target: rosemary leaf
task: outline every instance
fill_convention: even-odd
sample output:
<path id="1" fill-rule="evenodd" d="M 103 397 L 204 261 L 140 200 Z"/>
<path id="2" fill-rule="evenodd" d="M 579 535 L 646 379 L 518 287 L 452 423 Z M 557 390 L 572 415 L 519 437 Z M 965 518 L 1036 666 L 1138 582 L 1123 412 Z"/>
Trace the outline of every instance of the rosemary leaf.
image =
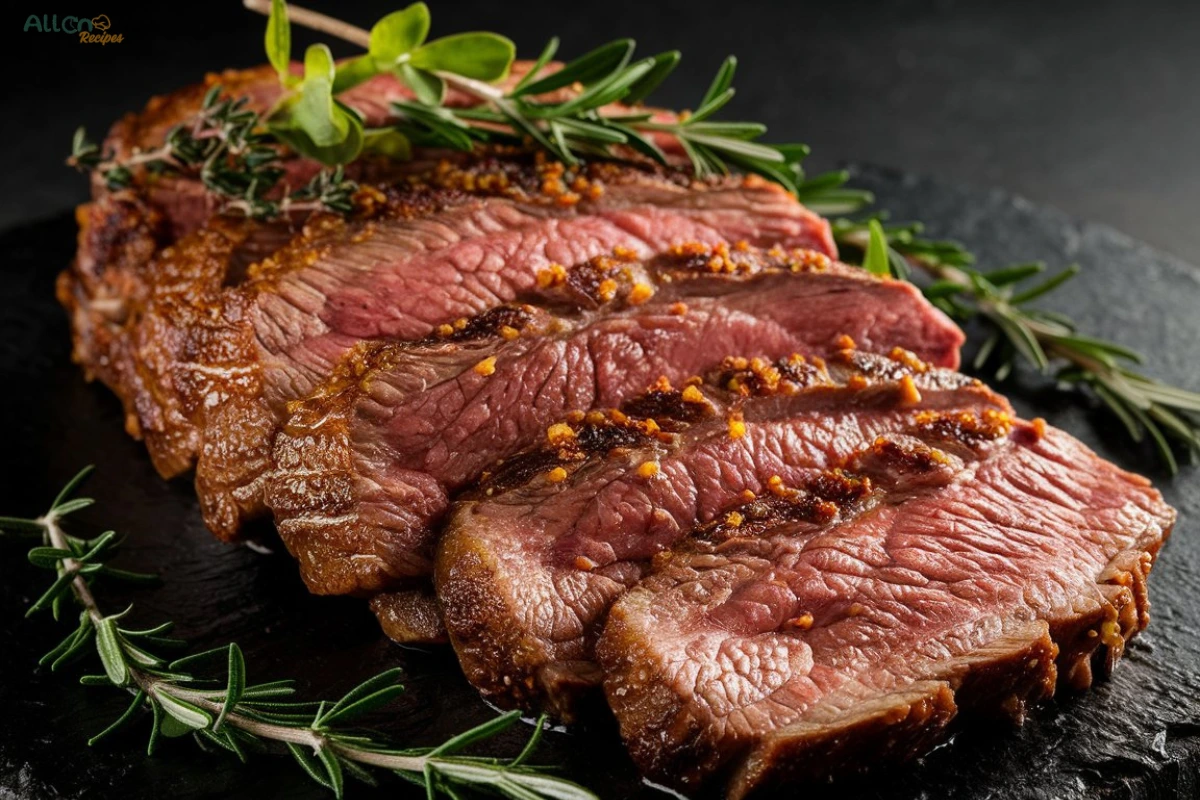
<path id="1" fill-rule="evenodd" d="M 239 647 L 235 644 L 231 643 L 228 648 L 227 687 L 221 709 L 217 718 L 212 727 L 214 732 L 220 732 L 229 711 L 235 707 L 240 700 L 245 690 L 245 666 L 244 657 Z"/>
<path id="2" fill-rule="evenodd" d="M 94 471 L 94 465 L 88 465 L 75 474 L 62 488 L 51 504 L 51 512 L 57 511 L 64 502 L 75 493 L 80 486 Z M 76 143 L 86 136 L 82 128 L 76 132 Z"/>
<path id="3" fill-rule="evenodd" d="M 109 680 L 116 686 L 125 686 L 129 681 L 129 671 L 118 639 L 115 620 L 110 617 L 102 619 L 95 624 L 96 633 L 97 649 Z"/>
<path id="4" fill-rule="evenodd" d="M 136 692 L 131 703 L 122 715 L 110 725 L 87 741 L 88 746 L 93 746 L 107 736 L 123 728 L 142 707 L 146 699 L 146 693 L 140 687 Z"/>

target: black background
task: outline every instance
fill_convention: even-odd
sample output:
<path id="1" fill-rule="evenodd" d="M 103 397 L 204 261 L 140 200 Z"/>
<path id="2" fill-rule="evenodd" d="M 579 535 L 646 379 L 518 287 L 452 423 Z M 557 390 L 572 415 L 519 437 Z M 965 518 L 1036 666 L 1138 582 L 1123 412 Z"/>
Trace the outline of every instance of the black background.
<path id="1" fill-rule="evenodd" d="M 605 2 L 470 0 L 431 0 L 434 36 L 479 27 L 513 37 L 524 55 L 533 57 L 550 35 L 560 36 L 566 56 L 620 36 L 635 36 L 645 52 L 679 48 L 685 59 L 661 95 L 668 107 L 693 106 L 724 55 L 739 55 L 738 95 L 729 113 L 767 123 L 775 140 L 810 143 L 818 168 L 847 160 L 876 162 L 983 186 L 1000 185 L 1079 217 L 1101 220 L 1193 262 L 1200 261 L 1200 157 L 1200 4 L 1190 0 L 991 2 L 838 0 L 779 2 L 762 0 Z M 5 41 L 5 102 L 0 119 L 5 189 L 0 195 L 0 227 L 44 216 L 82 199 L 85 183 L 60 166 L 74 128 L 83 123 L 98 136 L 119 112 L 140 108 L 147 97 L 196 80 L 207 70 L 261 63 L 263 21 L 231 0 L 134 4 L 110 0 L 27 0 L 5 4 L 0 41 Z M 126 40 L 118 45 L 83 45 L 67 34 L 22 33 L 25 16 L 37 12 L 93 16 L 103 11 Z M 309 5 L 365 27 L 403 2 L 314 2 Z M 297 32 L 295 53 L 313 39 Z"/>
<path id="2" fill-rule="evenodd" d="M 870 170 L 863 177 L 902 217 L 922 216 L 936 235 L 960 236 L 992 263 L 1032 257 L 1084 263 L 1087 279 L 1053 299 L 1055 307 L 1081 317 L 1088 329 L 1151 352 L 1150 371 L 1197 390 L 1200 378 L 1192 352 L 1200 330 L 1200 273 L 1104 228 L 1075 222 L 1070 217 L 1098 218 L 1194 263 L 1200 259 L 1200 161 L 1194 153 L 1200 123 L 1200 4 L 1192 3 L 828 3 L 433 3 L 434 35 L 479 27 L 508 33 L 528 55 L 554 33 L 570 55 L 617 36 L 636 35 L 646 51 L 679 47 L 686 59 L 662 97 L 664 106 L 692 105 L 727 52 L 742 57 L 733 114 L 770 123 L 774 139 L 813 144 L 817 168 L 871 160 L 946 179 L 933 183 Z M 84 123 L 98 136 L 116 115 L 217 68 L 259 63 L 263 20 L 230 3 L 76 6 L 8 7 L 0 19 L 7 57 L 0 142 L 5 158 L 0 209 L 0 416 L 7 428 L 0 451 L 0 512 L 34 514 L 77 465 L 95 461 L 101 469 L 91 488 L 101 505 L 80 515 L 81 531 L 109 524 L 132 534 L 126 565 L 162 571 L 167 583 L 159 590 L 105 593 L 113 605 L 136 599 L 140 621 L 180 620 L 183 635 L 204 647 L 235 639 L 246 647 L 252 680 L 298 677 L 306 696 L 332 696 L 379 667 L 403 664 L 412 690 L 388 723 L 404 740 L 430 744 L 490 714 L 462 681 L 448 653 L 403 651 L 385 642 L 359 602 L 307 596 L 287 556 L 264 557 L 214 542 L 203 531 L 188 481 L 161 482 L 140 445 L 122 434 L 118 404 L 102 387 L 85 385 L 67 359 L 66 326 L 50 295 L 53 274 L 71 258 L 71 207 L 85 197 L 84 180 L 61 165 L 73 129 Z M 840 797 L 1200 797 L 1200 608 L 1195 600 L 1200 548 L 1192 520 L 1200 516 L 1200 484 L 1194 467 L 1172 482 L 1113 431 L 1111 420 L 1051 395 L 1026 377 L 1003 387 L 1027 413 L 1044 414 L 1122 465 L 1151 473 L 1183 513 L 1183 523 L 1153 578 L 1156 620 L 1112 680 L 1080 700 L 1066 698 L 1039 712 L 1021 732 L 975 729 L 912 769 L 812 795 Z M 259 759 L 248 771 L 219 756 L 196 756 L 181 742 L 146 760 L 138 751 L 145 726 L 94 751 L 81 744 L 123 707 L 112 692 L 80 689 L 67 677 L 30 669 L 59 633 L 50 622 L 17 618 L 43 584 L 15 546 L 4 543 L 0 559 L 0 797 L 325 797 L 282 760 Z M 641 788 L 610 730 L 551 737 L 545 755 L 606 797 L 628 797 Z M 61 34 L 21 33 L 27 13 L 109 15 L 125 42 L 100 48 Z M 379 3 L 311 3 L 316 7 L 365 26 L 393 6 Z M 1047 212 L 1006 194 L 962 187 L 1000 185 L 1068 213 Z M 409 796 L 395 784 L 378 796 Z M 518 746 L 518 731 L 499 748 Z M 297 49 L 312 39 L 297 32 Z"/>

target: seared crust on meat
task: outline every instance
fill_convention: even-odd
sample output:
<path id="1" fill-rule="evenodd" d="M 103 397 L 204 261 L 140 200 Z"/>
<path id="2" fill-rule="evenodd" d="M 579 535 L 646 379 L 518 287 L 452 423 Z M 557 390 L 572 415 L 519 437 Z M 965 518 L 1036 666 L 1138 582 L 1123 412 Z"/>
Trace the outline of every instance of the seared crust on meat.
<path id="1" fill-rule="evenodd" d="M 206 523 L 222 539 L 236 536 L 243 519 L 263 513 L 262 481 L 272 439 L 288 403 L 318 388 L 337 362 L 358 340 L 376 338 L 419 339 L 441 325 L 514 299 L 562 254 L 592 258 L 622 246 L 642 255 L 678 241 L 726 234 L 755 241 L 814 246 L 832 254 L 828 226 L 777 188 L 760 180 L 693 182 L 664 170 L 602 163 L 567 171 L 560 164 L 522 154 L 506 154 L 403 164 L 403 182 L 369 195 L 359 215 L 350 219 L 318 214 L 293 231 L 285 224 L 230 223 L 219 219 L 133 269 L 119 268 L 135 288 L 120 295 L 125 308 L 119 323 L 108 322 L 102 296 L 93 297 L 76 268 L 60 289 L 74 314 L 78 357 L 89 361 L 96 352 L 117 365 L 93 370 L 112 385 L 130 410 L 130 429 L 142 431 L 163 474 L 177 474 L 195 464 Z M 198 264 L 204 264 L 203 276 L 188 277 Z"/>
<path id="2" fill-rule="evenodd" d="M 955 717 L 987 716 L 1022 721 L 1029 706 L 1053 696 L 1056 685 L 1080 690 L 1091 684 L 1094 669 L 1109 673 L 1129 640 L 1149 621 L 1145 579 L 1175 515 L 1145 480 L 1117 470 L 1060 431 L 1019 421 L 1005 440 L 965 458 L 940 485 L 913 487 L 914 470 L 853 458 L 851 468 L 865 469 L 875 482 L 874 497 L 825 526 L 785 523 L 715 541 L 692 537 L 656 559 L 649 575 L 612 607 L 596 652 L 605 671 L 605 690 L 634 758 L 648 775 L 688 791 L 710 781 L 724 781 L 733 798 L 789 782 L 865 770 L 878 759 L 910 758 L 938 743 Z M 752 604 L 770 595 L 773 617 L 752 616 Z"/>
<path id="3" fill-rule="evenodd" d="M 449 633 L 467 677 L 488 697 L 501 705 L 545 709 L 570 720 L 580 696 L 599 684 L 593 649 L 609 604 L 641 578 L 653 557 L 702 523 L 705 538 L 720 539 L 732 530 L 753 530 L 763 513 L 796 517 L 827 513 L 826 502 L 854 489 L 832 485 L 816 505 L 793 504 L 778 480 L 798 479 L 820 469 L 842 466 L 853 451 L 922 411 L 996 415 L 1001 430 L 1010 408 L 1005 400 L 972 379 L 921 362 L 902 350 L 887 357 L 846 349 L 826 360 L 789 357 L 778 362 L 731 357 L 700 384 L 657 390 L 626 405 L 625 410 L 572 415 L 563 422 L 575 447 L 545 446 L 514 457 L 490 471 L 473 494 L 457 503 L 440 543 L 435 578 Z M 701 416 L 671 414 L 681 406 L 705 409 Z M 916 405 L 908 396 L 910 386 L 924 395 Z"/>
<path id="4" fill-rule="evenodd" d="M 275 470 L 267 479 L 266 498 L 285 542 L 298 560 L 309 588 L 319 593 L 367 593 L 395 588 L 401 581 L 428 578 L 439 525 L 451 497 L 496 461 L 544 439 L 548 427 L 569 410 L 623 402 L 663 377 L 680 382 L 711 365 L 715 353 L 750 345 L 767 355 L 825 351 L 848 331 L 868 344 L 900 342 L 944 363 L 954 358 L 961 333 L 903 283 L 876 280 L 813 251 L 779 251 L 687 244 L 645 260 L 628 253 L 598 257 L 574 267 L 543 271 L 525 304 L 510 304 L 439 326 L 433 334 L 415 342 L 362 342 L 345 358 L 325 386 L 307 400 L 294 402 L 275 442 Z"/>

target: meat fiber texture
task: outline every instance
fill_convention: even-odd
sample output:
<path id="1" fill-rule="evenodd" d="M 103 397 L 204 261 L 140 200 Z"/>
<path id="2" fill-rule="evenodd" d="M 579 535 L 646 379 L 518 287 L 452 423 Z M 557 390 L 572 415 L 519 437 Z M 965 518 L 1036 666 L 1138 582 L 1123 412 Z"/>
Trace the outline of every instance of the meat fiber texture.
<path id="1" fill-rule="evenodd" d="M 263 476 L 270 468 L 270 442 L 288 403 L 314 391 L 355 343 L 366 338 L 419 339 L 439 326 L 514 299 L 534 286 L 537 274 L 555 264 L 573 265 L 622 247 L 645 257 L 681 242 L 737 242 L 835 253 L 828 225 L 775 185 L 753 178 L 696 181 L 662 168 L 597 164 L 575 169 L 517 153 L 486 156 L 424 159 L 391 167 L 393 174 L 350 220 L 320 214 L 301 223 L 260 224 L 215 217 L 201 225 L 153 193 L 177 190 L 150 180 L 136 192 L 99 193 L 97 201 L 81 210 L 80 250 L 75 265 L 60 281 L 59 293 L 72 318 L 76 358 L 123 397 L 129 431 L 144 438 L 156 466 L 166 477 L 194 469 L 206 523 L 222 539 L 236 536 L 245 518 L 263 513 Z M 147 112 L 118 125 L 111 139 L 144 144 L 198 101 L 198 88 L 155 102 Z M 254 71 L 221 79 L 232 90 L 269 95 Z M 381 103 L 397 88 L 386 80 L 377 87 Z"/>
<path id="2" fill-rule="evenodd" d="M 959 712 L 1020 718 L 1027 705 L 1110 667 L 1147 618 L 1145 577 L 1174 516 L 1145 481 L 1118 471 L 1057 430 L 1014 420 L 1006 402 L 977 382 L 935 367 L 955 367 L 962 334 L 911 287 L 838 265 L 829 225 L 775 185 L 754 177 L 698 180 L 670 167 L 600 163 L 571 168 L 516 150 L 494 148 L 468 155 L 428 152 L 409 162 L 363 159 L 350 172 L 363 185 L 354 214 L 256 222 L 223 217 L 195 178 L 139 175 L 134 189 L 112 192 L 95 180 L 92 202 L 81 207 L 78 256 L 57 287 L 71 320 L 75 359 L 122 398 L 129 433 L 144 438 L 157 469 L 167 477 L 193 469 L 206 522 L 220 538 L 236 538 L 244 520 L 271 509 L 312 590 L 370 595 L 385 630 L 400 640 L 430 640 L 442 634 L 441 611 L 419 585 L 430 569 L 441 518 L 463 491 L 435 565 L 447 622 L 467 675 L 495 701 L 573 716 L 582 698 L 607 696 L 633 754 L 648 775 L 684 788 L 725 785 L 732 796 L 800 778 L 854 769 L 866 759 L 907 758 L 933 745 Z M 279 96 L 274 72 L 263 68 L 215 75 L 119 121 L 104 144 L 119 155 L 156 146 L 214 84 L 264 110 Z M 381 77 L 341 98 L 379 123 L 405 87 Z M 318 167 L 294 156 L 284 162 L 288 185 L 301 185 Z"/>
<path id="3" fill-rule="evenodd" d="M 706 411 L 681 415 L 682 399 L 629 403 L 626 414 L 577 422 L 578 449 L 535 451 L 515 459 L 455 510 L 439 552 L 437 583 L 448 629 L 467 676 L 500 705 L 544 709 L 569 720 L 601 684 L 635 760 L 651 778 L 687 790 L 722 781 L 734 797 L 763 786 L 822 777 L 921 754 L 940 740 L 957 713 L 1021 719 L 1028 705 L 1052 695 L 1057 684 L 1086 688 L 1095 669 L 1108 670 L 1149 617 L 1145 578 L 1175 516 L 1146 481 L 1107 464 L 1063 432 L 1014 419 L 1006 402 L 977 382 L 924 366 L 898 353 L 892 361 L 843 350 L 822 370 L 800 372 L 784 363 L 770 392 L 753 383 L 742 403 L 728 397 L 729 372 L 699 389 Z"/>
<path id="4" fill-rule="evenodd" d="M 905 346 L 941 363 L 953 363 L 962 334 L 907 284 L 873 278 L 812 251 L 764 251 L 691 244 L 642 263 L 630 252 L 622 258 L 603 257 L 547 278 L 548 287 L 529 304 L 501 307 L 446 328 L 425 341 L 364 347 L 344 368 L 345 375 L 308 400 L 295 405 L 274 446 L 275 470 L 268 480 L 267 499 L 283 539 L 299 561 L 309 588 L 320 593 L 362 593 L 396 589 L 402 583 L 430 575 L 434 545 L 449 499 L 494 462 L 546 439 L 548 427 L 569 411 L 621 404 L 664 378 L 681 382 L 710 368 L 726 353 L 751 351 L 770 358 L 824 352 L 847 333 L 871 349 Z"/>
<path id="5" fill-rule="evenodd" d="M 788 357 L 777 364 L 760 359 L 731 359 L 699 385 L 653 392 L 608 415 L 575 415 L 566 423 L 573 435 L 559 434 L 573 448 L 550 442 L 497 466 L 477 491 L 457 504 L 441 542 L 435 578 L 449 633 L 468 678 L 488 697 L 504 705 L 551 709 L 558 717 L 573 718 L 578 701 L 600 682 L 593 649 L 609 604 L 640 579 L 651 558 L 673 545 L 697 524 L 709 523 L 746 495 L 765 494 L 772 479 L 794 482 L 837 465 L 864 443 L 901 425 L 918 409 L 1008 413 L 1008 403 L 974 379 L 932 368 L 901 349 L 888 358 L 845 348 L 831 360 Z"/>
<path id="6" fill-rule="evenodd" d="M 728 796 L 738 799 L 758 789 L 837 775 L 921 754 L 942 739 L 957 716 L 1022 720 L 1028 705 L 1052 696 L 1056 687 L 1087 688 L 1095 670 L 1110 671 L 1130 638 L 1148 624 L 1147 576 L 1175 515 L 1148 483 L 1103 461 L 1068 434 L 1042 425 L 1014 422 L 1010 433 L 981 448 L 926 425 L 888 434 L 849 458 L 850 472 L 871 484 L 838 507 L 831 519 L 768 522 L 747 536 L 734 529 L 690 539 L 656 558 L 647 577 L 613 606 L 597 648 L 605 691 L 632 754 L 646 774 L 686 790 L 710 781 L 725 782 Z M 828 490 L 810 483 L 799 488 L 793 503 Z"/>

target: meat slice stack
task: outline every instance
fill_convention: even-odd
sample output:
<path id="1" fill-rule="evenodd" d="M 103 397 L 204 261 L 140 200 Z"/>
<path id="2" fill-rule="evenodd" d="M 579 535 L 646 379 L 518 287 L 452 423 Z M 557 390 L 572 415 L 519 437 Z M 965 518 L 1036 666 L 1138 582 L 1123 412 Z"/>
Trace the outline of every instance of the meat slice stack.
<path id="1" fill-rule="evenodd" d="M 270 512 L 312 592 L 368 596 L 388 635 L 403 642 L 451 638 L 468 677 L 496 702 L 576 717 L 584 699 L 606 697 L 638 762 L 654 778 L 686 788 L 727 779 L 733 794 L 850 764 L 860 754 L 911 756 L 935 741 L 958 709 L 1018 717 L 1062 680 L 1083 687 L 1146 622 L 1145 574 L 1174 517 L 1147 483 L 1105 464 L 1063 433 L 1014 419 L 1005 399 L 954 371 L 963 334 L 912 287 L 838 263 L 828 224 L 777 186 L 753 177 L 698 179 L 660 165 L 593 163 L 570 168 L 525 151 L 494 148 L 470 154 L 424 153 L 411 162 L 360 161 L 354 213 L 258 222 L 213 215 L 212 199 L 186 176 L 143 177 L 134 189 L 112 193 L 100 185 L 80 214 L 79 255 L 58 286 L 71 318 L 76 359 L 123 399 L 128 431 L 142 438 L 164 477 L 194 470 L 205 521 L 218 537 L 236 539 L 247 519 Z M 119 154 L 152 146 L 199 106 L 201 87 L 160 99 L 116 125 L 106 145 Z M 386 78 L 357 87 L 349 101 L 377 123 L 404 88 Z M 271 71 L 252 70 L 219 79 L 263 109 L 278 92 Z M 288 180 L 303 181 L 317 166 L 291 158 Z"/>
<path id="2" fill-rule="evenodd" d="M 709 367 L 722 354 L 752 347 L 770 357 L 825 351 L 848 332 L 875 346 L 896 342 L 947 363 L 954 360 L 960 336 L 906 284 L 871 279 L 814 251 L 765 252 L 746 246 L 732 249 L 692 243 L 642 262 L 629 251 L 542 276 L 545 287 L 520 305 L 506 305 L 450 325 L 417 342 L 363 344 L 321 392 L 295 405 L 274 446 L 275 471 L 268 480 L 267 502 L 311 589 L 327 594 L 396 589 L 404 580 L 429 576 L 438 527 L 452 493 L 476 479 L 493 462 L 543 440 L 548 427 L 568 411 L 623 403 L 661 378 L 681 381 Z"/>
<path id="3" fill-rule="evenodd" d="M 1147 624 L 1146 576 L 1174 516 L 1146 482 L 1108 465 L 1065 433 L 1046 426 L 968 412 L 920 411 L 906 425 L 877 437 L 848 457 L 846 470 L 827 470 L 791 484 L 768 503 L 752 500 L 658 556 L 639 586 L 615 602 L 597 647 L 606 694 L 633 755 L 647 773 L 685 788 L 717 775 L 728 776 L 731 798 L 761 787 L 860 769 L 864 764 L 918 755 L 939 739 L 956 714 L 1023 719 L 1028 705 L 1053 695 L 1057 683 L 1081 689 L 1091 684 L 1093 664 L 1108 672 L 1122 653 L 1127 639 Z"/>
<path id="4" fill-rule="evenodd" d="M 777 363 L 734 357 L 704 380 L 675 389 L 666 384 L 616 410 L 572 415 L 553 428 L 556 442 L 509 459 L 459 504 L 442 540 L 436 575 L 447 626 L 465 672 L 481 691 L 504 706 L 541 707 L 569 720 L 600 684 L 635 759 L 650 778 L 687 790 L 722 779 L 736 798 L 762 786 L 860 769 L 863 765 L 920 754 L 938 741 L 957 713 L 1022 719 L 1028 705 L 1053 695 L 1057 683 L 1086 689 L 1094 667 L 1107 672 L 1147 620 L 1146 576 L 1175 516 L 1146 481 L 1107 464 L 1061 430 L 1015 419 L 1005 400 L 971 379 L 924 364 L 903 350 L 884 358 L 843 348 L 826 361 L 792 357 Z"/>
<path id="5" fill-rule="evenodd" d="M 698 524 L 710 524 L 750 498 L 770 499 L 774 488 L 803 482 L 840 465 L 863 444 L 904 425 L 916 408 L 988 415 L 1008 413 L 1008 403 L 976 382 L 952 372 L 915 370 L 909 363 L 925 366 L 906 351 L 896 350 L 893 358 L 870 356 L 846 349 L 830 361 L 794 355 L 775 363 L 760 359 L 729 358 L 704 381 L 673 389 L 668 382 L 616 411 L 576 414 L 554 427 L 551 442 L 497 467 L 473 498 L 460 502 L 443 538 L 437 578 L 450 634 L 468 677 L 488 695 L 506 704 L 545 705 L 570 718 L 579 693 L 601 681 L 593 650 L 610 603 L 641 579 L 653 558 L 687 535 Z"/>

